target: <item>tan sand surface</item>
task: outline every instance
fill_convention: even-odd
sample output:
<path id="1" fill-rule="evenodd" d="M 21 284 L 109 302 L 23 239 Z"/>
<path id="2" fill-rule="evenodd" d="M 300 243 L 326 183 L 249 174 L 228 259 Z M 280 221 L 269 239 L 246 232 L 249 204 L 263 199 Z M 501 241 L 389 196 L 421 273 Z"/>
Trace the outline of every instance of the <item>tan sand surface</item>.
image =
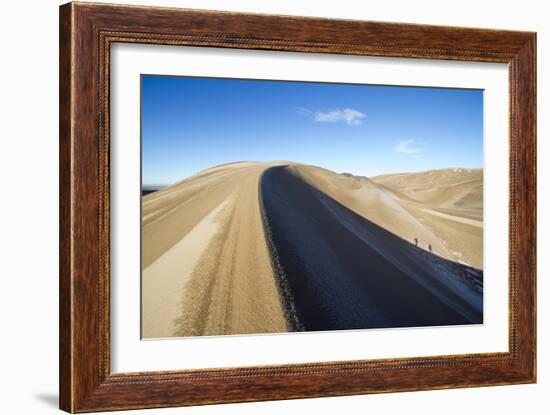
<path id="1" fill-rule="evenodd" d="M 408 209 L 436 234 L 447 246 L 451 251 L 455 260 L 471 265 L 479 269 L 483 269 L 483 169 L 450 168 L 416 173 L 399 174 L 374 177 L 372 181 L 391 191 L 400 202 L 408 205 Z"/>
<path id="2" fill-rule="evenodd" d="M 144 337 L 171 337 L 174 332 L 174 316 L 178 316 L 187 303 L 181 301 L 183 289 L 194 269 L 198 261 L 206 249 L 211 239 L 219 230 L 219 223 L 215 220 L 220 211 L 228 204 L 227 200 L 213 210 L 186 235 L 151 264 L 142 271 L 142 295 L 143 327 Z M 167 319 L 166 316 L 173 316 Z"/>
<path id="3" fill-rule="evenodd" d="M 459 215 L 454 215 L 442 212 L 437 211 L 433 209 L 423 209 L 423 211 L 432 215 L 437 216 L 441 218 L 456 222 L 481 228 L 484 226 L 482 220 L 472 219 Z"/>
<path id="4" fill-rule="evenodd" d="M 268 165 L 255 163 L 238 163 L 210 169 L 181 182 L 143 198 L 143 318 L 142 333 L 144 338 L 157 337 L 281 332 L 288 331 L 266 244 L 258 200 L 259 177 Z M 201 223 L 214 211 L 215 232 L 210 225 L 196 225 Z M 194 240 L 202 247 L 206 238 L 207 242 L 204 249 L 191 248 Z M 175 297 L 179 297 L 178 307 L 173 306 Z M 164 304 L 166 297 L 170 297 L 170 306 Z M 147 289 L 155 284 L 157 289 Z"/>

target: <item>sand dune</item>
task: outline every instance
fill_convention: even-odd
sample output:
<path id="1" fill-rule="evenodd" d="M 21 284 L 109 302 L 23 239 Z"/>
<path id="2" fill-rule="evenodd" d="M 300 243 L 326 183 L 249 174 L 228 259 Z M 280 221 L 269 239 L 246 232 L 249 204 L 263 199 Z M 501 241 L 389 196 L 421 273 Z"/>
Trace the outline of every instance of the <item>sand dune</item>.
<path id="1" fill-rule="evenodd" d="M 416 237 L 420 246 L 428 249 L 431 244 L 433 252 L 447 259 L 454 259 L 453 254 L 447 246 L 418 216 L 411 208 L 411 204 L 402 198 L 397 197 L 391 192 L 387 191 L 372 180 L 365 177 L 360 177 L 345 175 L 338 175 L 331 171 L 311 166 L 300 166 L 295 167 L 305 180 L 320 189 L 340 203 L 369 220 L 406 240 L 414 243 Z"/>
<path id="2" fill-rule="evenodd" d="M 416 201 L 432 205 L 437 205 L 443 207 L 452 207 L 468 209 L 482 209 L 483 205 L 483 171 L 479 169 L 472 169 L 452 168 L 415 173 L 393 174 L 374 177 L 374 181 Z"/>
<path id="3" fill-rule="evenodd" d="M 384 189 L 389 190 L 396 200 L 405 207 L 426 226 L 430 228 L 436 237 L 445 243 L 451 255 L 447 258 L 469 264 L 483 270 L 483 169 L 464 169 L 454 168 L 416 173 L 389 175 L 374 177 L 373 181 Z"/>
<path id="4" fill-rule="evenodd" d="M 268 168 L 262 177 L 261 196 L 270 235 L 270 245 L 280 264 L 278 275 L 284 283 L 285 303 L 291 303 L 296 329 L 308 331 L 421 326 L 482 323 L 482 297 L 472 277 L 480 278 L 480 272 L 423 250 L 379 226 L 340 203 L 303 179 L 300 166 Z"/>
<path id="5" fill-rule="evenodd" d="M 143 197 L 142 210 L 143 237 L 142 286 L 142 334 L 144 338 L 159 337 L 282 332 L 289 330 L 317 330 L 340 328 L 386 327 L 480 322 L 482 272 L 463 266 L 459 262 L 482 269 L 482 171 L 450 170 L 369 178 L 339 174 L 318 167 L 286 162 L 268 163 L 240 162 L 213 167 L 166 188 Z M 291 238 L 292 253 L 278 257 L 275 238 Z M 325 271 L 338 262 L 352 263 L 355 268 L 333 268 L 334 273 L 312 274 L 311 270 L 323 263 Z M 340 247 L 327 249 L 333 239 L 341 240 Z M 275 199 L 276 190 L 285 193 L 283 198 Z M 384 277 L 393 278 L 393 284 L 382 283 Z M 282 180 L 288 184 L 287 192 L 279 186 Z M 417 298 L 423 298 L 423 311 L 419 309 Z M 275 224 L 270 238 L 269 223 Z M 316 260 L 323 251 L 323 261 Z M 416 306 L 414 296 L 404 296 L 416 292 Z M 395 301 L 402 305 L 391 308 Z M 334 232 L 318 232 L 326 228 Z"/>
<path id="6" fill-rule="evenodd" d="M 305 179 L 324 191 L 336 200 L 373 222 L 408 241 L 414 242 L 416 238 L 420 247 L 427 249 L 431 246 L 434 253 L 452 261 L 458 261 L 483 270 L 483 173 L 481 169 L 447 169 L 422 172 L 379 176 L 370 178 L 348 174 L 337 175 L 331 171 L 312 166 L 300 165 L 296 167 Z"/>
<path id="7" fill-rule="evenodd" d="M 264 235 L 258 200 L 258 180 L 267 165 L 252 163 L 240 163 L 213 168 L 170 187 L 149 195 L 143 198 L 143 247 L 142 302 L 143 306 L 142 337 L 158 337 L 278 332 L 287 331 L 286 321 L 274 277 Z M 172 251 L 177 244 L 185 242 L 187 237 L 193 237 L 199 245 L 206 245 L 203 251 L 192 250 L 193 241 L 189 242 L 189 250 L 184 248 L 175 256 Z M 192 233 L 212 211 L 215 227 L 204 227 L 206 233 Z M 179 279 L 171 276 L 179 272 Z"/>

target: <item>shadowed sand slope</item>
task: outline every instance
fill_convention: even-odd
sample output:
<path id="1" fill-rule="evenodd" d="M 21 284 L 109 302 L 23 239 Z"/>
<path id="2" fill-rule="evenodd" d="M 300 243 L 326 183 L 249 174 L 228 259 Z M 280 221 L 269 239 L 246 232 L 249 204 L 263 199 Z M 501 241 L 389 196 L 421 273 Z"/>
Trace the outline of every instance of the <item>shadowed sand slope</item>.
<path id="1" fill-rule="evenodd" d="M 350 191 L 348 184 L 356 191 L 362 188 L 345 181 L 330 182 L 320 169 L 297 165 L 273 167 L 264 172 L 261 183 L 261 198 L 271 246 L 283 287 L 285 303 L 293 312 L 293 326 L 299 330 L 324 330 L 482 323 L 481 271 L 455 263 L 421 249 L 386 230 L 348 208 L 328 194 L 335 192 L 344 200 Z M 302 173 L 316 177 L 318 186 L 323 186 L 323 192 L 303 178 Z M 384 201 L 392 209 L 391 200 L 376 200 L 369 205 L 382 209 Z M 402 211 L 396 206 L 394 211 L 386 212 L 392 217 Z"/>
<path id="2" fill-rule="evenodd" d="M 255 163 L 236 163 L 207 170 L 184 181 L 143 198 L 143 215 L 142 332 L 143 337 L 158 337 L 280 332 L 286 331 L 287 327 L 268 253 L 258 201 L 258 179 L 267 166 Z"/>

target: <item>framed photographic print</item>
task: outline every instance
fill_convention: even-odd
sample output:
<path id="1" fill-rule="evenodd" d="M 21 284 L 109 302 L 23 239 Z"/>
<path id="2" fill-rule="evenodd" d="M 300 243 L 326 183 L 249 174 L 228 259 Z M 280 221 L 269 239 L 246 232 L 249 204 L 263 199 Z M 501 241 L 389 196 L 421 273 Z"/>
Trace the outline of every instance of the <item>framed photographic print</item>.
<path id="1" fill-rule="evenodd" d="M 70 3 L 60 7 L 60 407 L 68 413 L 525 383 L 536 380 L 535 285 L 536 225 L 536 38 L 535 33 L 98 4 Z"/>

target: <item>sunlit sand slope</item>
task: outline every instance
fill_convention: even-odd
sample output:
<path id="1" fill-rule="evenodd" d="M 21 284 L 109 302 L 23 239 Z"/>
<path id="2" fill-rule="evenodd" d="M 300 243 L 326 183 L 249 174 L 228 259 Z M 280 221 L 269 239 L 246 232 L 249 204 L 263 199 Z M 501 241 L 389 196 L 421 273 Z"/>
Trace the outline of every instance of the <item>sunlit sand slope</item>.
<path id="1" fill-rule="evenodd" d="M 260 176 L 267 166 L 255 163 L 235 163 L 210 169 L 143 198 L 143 215 L 142 334 L 145 338 L 180 336 L 279 332 L 288 331 L 266 244 L 258 200 L 258 185 Z"/>
<path id="2" fill-rule="evenodd" d="M 418 173 L 387 175 L 373 178 L 374 182 L 389 191 L 419 219 L 437 235 L 447 246 L 455 260 L 483 269 L 483 169 L 472 169 L 454 168 L 450 169 L 435 170 Z"/>

